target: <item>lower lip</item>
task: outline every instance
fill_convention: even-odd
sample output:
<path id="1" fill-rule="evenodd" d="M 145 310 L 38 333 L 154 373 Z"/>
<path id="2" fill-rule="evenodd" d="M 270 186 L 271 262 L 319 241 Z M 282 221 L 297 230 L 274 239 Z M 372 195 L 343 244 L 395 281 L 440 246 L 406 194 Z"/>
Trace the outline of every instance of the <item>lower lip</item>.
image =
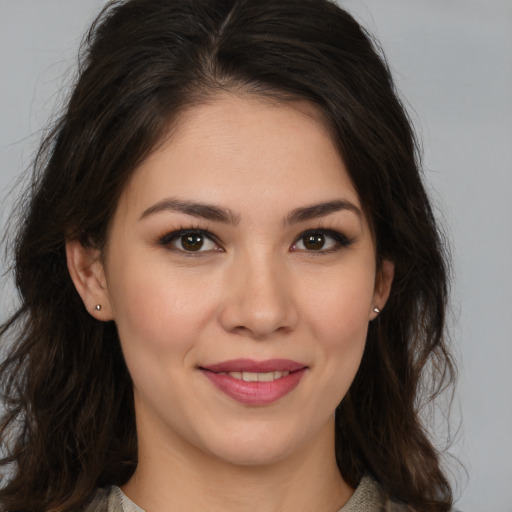
<path id="1" fill-rule="evenodd" d="M 288 375 L 272 381 L 264 382 L 248 382 L 234 378 L 226 374 L 215 373 L 207 370 L 202 370 L 203 374 L 220 390 L 230 397 L 243 404 L 257 406 L 268 405 L 280 399 L 292 391 L 299 383 L 305 373 L 306 368 L 292 372 Z"/>

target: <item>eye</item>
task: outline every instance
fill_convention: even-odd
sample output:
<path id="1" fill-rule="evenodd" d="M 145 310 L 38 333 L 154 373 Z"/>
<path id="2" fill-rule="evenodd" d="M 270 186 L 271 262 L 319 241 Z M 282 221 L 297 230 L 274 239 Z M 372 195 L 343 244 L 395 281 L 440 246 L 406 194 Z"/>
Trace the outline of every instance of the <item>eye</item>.
<path id="1" fill-rule="evenodd" d="M 201 252 L 216 251 L 221 249 L 219 247 L 215 242 L 212 235 L 202 230 L 179 230 L 166 235 L 160 240 L 160 244 L 165 246 L 173 250 L 180 252 L 196 253 Z"/>
<path id="2" fill-rule="evenodd" d="M 336 251 L 342 247 L 347 247 L 353 242 L 341 233 L 331 230 L 317 229 L 319 230 L 310 230 L 301 234 L 295 243 L 291 247 L 291 251 L 323 252 L 323 253 Z"/>

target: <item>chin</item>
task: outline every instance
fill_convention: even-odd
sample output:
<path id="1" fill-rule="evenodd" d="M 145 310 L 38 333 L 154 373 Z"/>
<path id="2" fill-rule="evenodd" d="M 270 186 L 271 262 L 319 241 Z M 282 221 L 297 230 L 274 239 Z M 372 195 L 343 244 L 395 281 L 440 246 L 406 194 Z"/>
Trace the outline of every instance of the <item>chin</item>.
<path id="1" fill-rule="evenodd" d="M 293 452 L 282 447 L 274 447 L 262 446 L 262 442 L 257 446 L 245 444 L 241 445 L 233 445 L 223 450 L 216 450 L 215 456 L 229 464 L 237 466 L 255 467 L 260 466 L 266 466 L 276 464 L 285 459 Z"/>
<path id="2" fill-rule="evenodd" d="M 259 430 L 254 426 L 232 432 L 225 430 L 222 437 L 210 438 L 208 450 L 215 458 L 220 459 L 230 464 L 240 466 L 264 466 L 278 463 L 289 457 L 304 445 L 308 444 L 308 439 L 302 439 L 302 435 L 297 436 L 297 432 L 291 432 L 273 425 L 272 428 Z"/>

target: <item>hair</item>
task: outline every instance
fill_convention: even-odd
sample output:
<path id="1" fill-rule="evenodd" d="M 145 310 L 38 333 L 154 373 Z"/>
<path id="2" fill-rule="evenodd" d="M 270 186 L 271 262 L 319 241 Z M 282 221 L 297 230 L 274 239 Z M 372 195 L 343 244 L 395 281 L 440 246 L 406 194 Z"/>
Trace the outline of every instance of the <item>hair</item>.
<path id="1" fill-rule="evenodd" d="M 125 365 L 114 322 L 98 322 L 86 310 L 70 278 L 66 265 L 65 242 L 77 238 L 86 247 L 104 248 L 116 204 L 132 171 L 156 148 L 184 110 L 207 101 L 223 91 L 254 95 L 280 102 L 309 101 L 321 112 L 362 202 L 375 237 L 377 264 L 387 258 L 395 264 L 395 276 L 387 306 L 369 328 L 365 350 L 357 375 L 336 413 L 336 456 L 342 477 L 354 487 L 365 473 L 373 476 L 388 495 L 419 511 L 449 511 L 453 496 L 438 453 L 421 421 L 421 407 L 454 381 L 454 369 L 444 329 L 448 294 L 448 270 L 445 246 L 423 186 L 418 146 L 408 117 L 399 99 L 387 65 L 378 45 L 348 13 L 326 0 L 129 0 L 110 2 L 94 21 L 82 44 L 77 80 L 66 108 L 42 144 L 34 163 L 33 181 L 22 202 L 13 244 L 15 280 L 20 297 L 20 307 L 0 328 L 7 355 L 0 367 L 0 387 L 5 409 L 0 424 L 5 480 L 0 493 L 0 505 L 3 511 L 70 511 L 78 509 L 97 486 L 126 483 L 137 465 L 137 443 L 131 379 Z"/>

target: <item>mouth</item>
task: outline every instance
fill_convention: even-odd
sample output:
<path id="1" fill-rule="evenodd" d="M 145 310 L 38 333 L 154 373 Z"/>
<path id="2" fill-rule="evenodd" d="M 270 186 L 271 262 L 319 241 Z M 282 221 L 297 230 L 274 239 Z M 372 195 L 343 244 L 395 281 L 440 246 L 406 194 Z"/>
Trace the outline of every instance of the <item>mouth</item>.
<path id="1" fill-rule="evenodd" d="M 241 380 L 245 382 L 268 382 L 273 381 L 287 376 L 291 373 L 288 371 L 282 371 L 258 372 L 260 373 L 243 371 L 244 372 L 235 371 L 230 372 L 218 372 L 219 375 L 227 375 L 237 380 Z"/>
<path id="2" fill-rule="evenodd" d="M 296 388 L 308 369 L 307 365 L 295 361 L 284 359 L 277 359 L 262 361 L 257 361 L 246 359 L 237 359 L 200 367 L 199 369 L 215 388 L 240 403 L 251 406 L 261 406 L 273 403 L 290 393 Z"/>

